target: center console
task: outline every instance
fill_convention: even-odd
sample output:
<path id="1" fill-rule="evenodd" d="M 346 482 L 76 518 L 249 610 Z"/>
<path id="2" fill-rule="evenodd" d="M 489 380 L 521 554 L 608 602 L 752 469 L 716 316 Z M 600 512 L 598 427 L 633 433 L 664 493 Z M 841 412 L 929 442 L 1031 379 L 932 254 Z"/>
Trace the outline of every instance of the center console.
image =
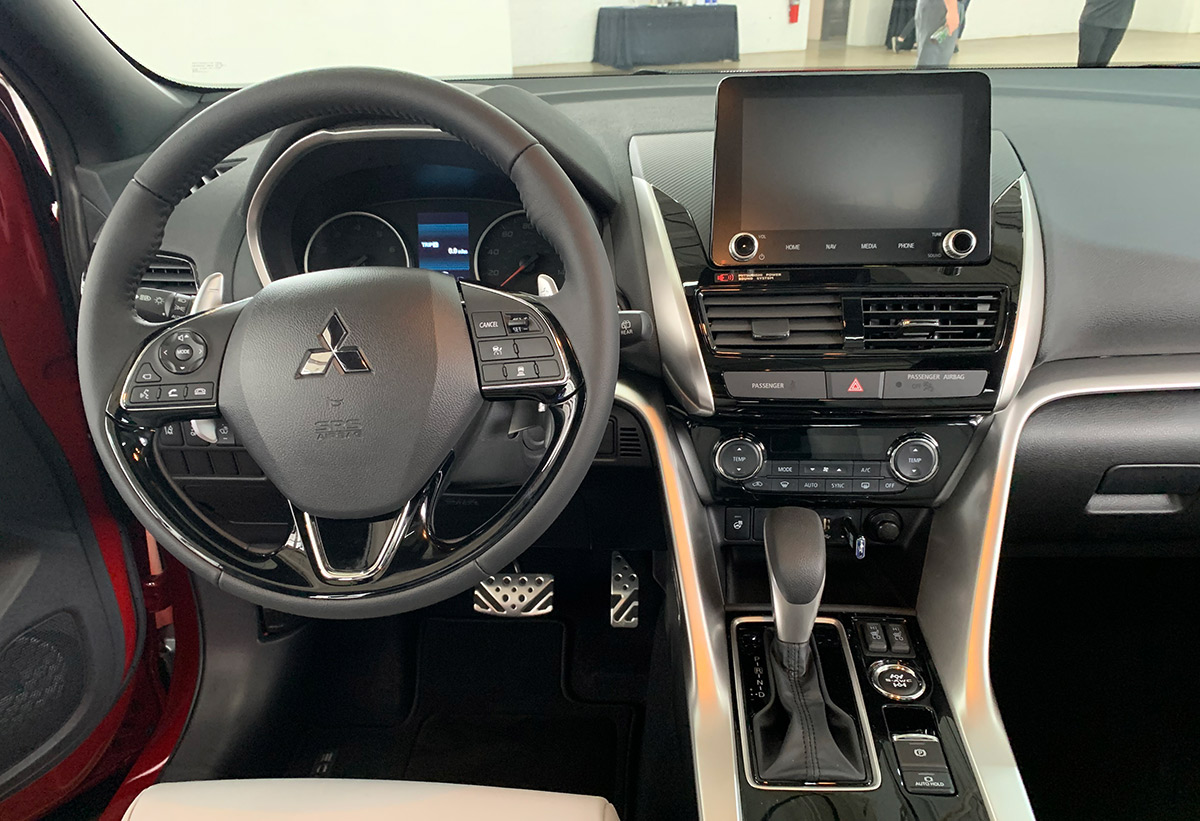
<path id="1" fill-rule="evenodd" d="M 791 818 L 819 817 L 987 817 L 965 742 L 922 636 L 916 608 L 930 521 L 953 492 L 992 420 L 1015 392 L 1014 344 L 1026 254 L 1028 196 L 1019 161 L 1005 137 L 990 130 L 990 91 L 982 74 L 738 76 L 723 81 L 718 91 L 711 201 L 683 171 L 676 155 L 691 137 L 667 134 L 634 141 L 634 164 L 659 219 L 679 309 L 678 336 L 663 341 L 664 369 L 676 394 L 680 434 L 691 448 L 690 468 L 713 530 L 731 668 L 741 818 Z M 795 689 L 810 669 L 794 655 L 801 642 L 781 640 L 788 598 L 779 596 L 778 576 L 796 571 L 796 557 L 777 559 L 771 523 L 797 508 L 816 520 L 828 564 L 820 613 L 803 645 L 819 663 L 821 682 Z M 671 303 L 655 297 L 659 333 L 672 331 Z M 832 750 L 854 764 L 823 770 L 817 764 Z"/>

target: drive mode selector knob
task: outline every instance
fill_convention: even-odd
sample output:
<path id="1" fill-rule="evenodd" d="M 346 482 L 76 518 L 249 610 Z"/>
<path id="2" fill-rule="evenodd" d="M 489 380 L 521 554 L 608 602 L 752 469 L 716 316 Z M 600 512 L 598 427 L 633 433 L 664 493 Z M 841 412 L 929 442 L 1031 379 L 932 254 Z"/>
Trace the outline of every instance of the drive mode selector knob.
<path id="1" fill-rule="evenodd" d="M 718 474 L 730 481 L 739 482 L 749 479 L 756 475 L 764 464 L 764 453 L 762 445 L 749 437 L 737 436 L 720 442 L 714 452 L 714 465 Z"/>
<path id="2" fill-rule="evenodd" d="M 916 434 L 900 440 L 892 449 L 889 460 L 891 469 L 896 478 L 908 484 L 919 484 L 929 481 L 937 472 L 939 463 L 938 446 L 936 440 L 925 434 Z"/>

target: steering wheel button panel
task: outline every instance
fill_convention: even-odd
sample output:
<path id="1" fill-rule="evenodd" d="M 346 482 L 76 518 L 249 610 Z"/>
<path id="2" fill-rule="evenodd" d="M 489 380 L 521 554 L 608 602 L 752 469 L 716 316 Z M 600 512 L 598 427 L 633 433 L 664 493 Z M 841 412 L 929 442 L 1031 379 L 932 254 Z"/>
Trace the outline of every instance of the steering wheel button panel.
<path id="1" fill-rule="evenodd" d="M 520 388 L 558 390 L 565 386 L 570 373 L 566 363 L 563 346 L 556 339 L 552 324 L 538 306 L 522 297 L 463 282 L 462 293 L 470 320 L 469 324 L 478 360 L 481 389 L 491 398 L 499 398 L 493 395 Z M 498 322 L 500 333 L 495 329 Z"/>

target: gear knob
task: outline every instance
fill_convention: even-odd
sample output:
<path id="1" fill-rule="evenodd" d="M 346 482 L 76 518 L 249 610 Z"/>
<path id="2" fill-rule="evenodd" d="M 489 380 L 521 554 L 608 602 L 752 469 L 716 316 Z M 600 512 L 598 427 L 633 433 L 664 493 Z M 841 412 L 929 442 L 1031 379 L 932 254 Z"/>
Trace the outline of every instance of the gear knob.
<path id="1" fill-rule="evenodd" d="M 810 639 L 822 595 L 826 573 L 826 553 L 824 529 L 821 517 L 814 510 L 790 507 L 773 509 L 766 518 L 764 536 L 775 628 L 779 640 L 791 644 L 806 644 Z"/>

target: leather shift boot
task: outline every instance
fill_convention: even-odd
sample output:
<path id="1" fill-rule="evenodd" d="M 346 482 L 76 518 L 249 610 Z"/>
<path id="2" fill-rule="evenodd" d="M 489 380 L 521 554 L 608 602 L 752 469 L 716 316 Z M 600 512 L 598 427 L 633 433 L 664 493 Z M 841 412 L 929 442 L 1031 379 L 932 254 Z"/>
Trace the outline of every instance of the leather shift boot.
<path id="1" fill-rule="evenodd" d="M 851 716 L 830 701 L 813 641 L 803 644 L 782 643 L 770 632 L 768 653 L 773 691 L 772 701 L 751 720 L 751 729 L 756 752 L 758 776 L 764 781 L 804 783 L 827 782 L 863 782 L 867 778 L 859 732 Z"/>

